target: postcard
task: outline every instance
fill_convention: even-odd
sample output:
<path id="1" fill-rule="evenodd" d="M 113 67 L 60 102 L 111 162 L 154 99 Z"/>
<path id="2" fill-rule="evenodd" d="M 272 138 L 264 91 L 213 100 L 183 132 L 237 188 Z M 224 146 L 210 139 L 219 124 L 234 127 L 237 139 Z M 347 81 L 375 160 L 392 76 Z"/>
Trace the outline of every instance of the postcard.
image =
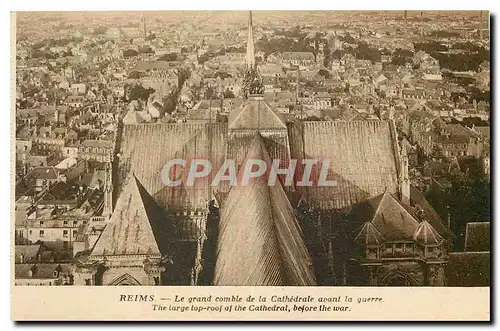
<path id="1" fill-rule="evenodd" d="M 320 320 L 343 321 L 393 320 L 490 321 L 491 124 L 489 11 L 262 11 L 18 12 L 12 14 L 12 177 L 12 320 L 35 320 Z"/>

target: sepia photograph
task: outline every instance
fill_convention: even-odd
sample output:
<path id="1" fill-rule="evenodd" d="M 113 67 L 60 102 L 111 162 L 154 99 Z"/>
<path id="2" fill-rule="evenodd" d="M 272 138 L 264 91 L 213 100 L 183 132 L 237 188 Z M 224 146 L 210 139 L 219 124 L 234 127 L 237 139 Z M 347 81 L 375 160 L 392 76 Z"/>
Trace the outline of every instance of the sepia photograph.
<path id="1" fill-rule="evenodd" d="M 484 288 L 489 294 L 490 278 L 491 160 L 490 11 L 459 11 L 279 11 L 72 11 L 16 12 L 12 14 L 13 107 L 12 168 L 12 249 L 13 287 L 192 286 L 224 291 L 230 287 L 325 287 L 324 297 L 269 296 L 273 311 L 308 310 L 289 303 L 317 301 L 319 307 L 350 300 L 327 294 L 337 287 L 381 288 L 394 287 Z M 184 299 L 190 303 L 211 303 L 218 298 L 199 295 Z M 118 301 L 160 301 L 145 294 L 130 300 L 128 291 Z M 234 295 L 220 297 L 220 302 L 240 302 Z M 184 298 L 174 296 L 160 300 L 182 302 Z M 272 308 L 260 305 L 252 309 L 265 312 Z M 152 310 L 162 310 L 158 303 Z"/>

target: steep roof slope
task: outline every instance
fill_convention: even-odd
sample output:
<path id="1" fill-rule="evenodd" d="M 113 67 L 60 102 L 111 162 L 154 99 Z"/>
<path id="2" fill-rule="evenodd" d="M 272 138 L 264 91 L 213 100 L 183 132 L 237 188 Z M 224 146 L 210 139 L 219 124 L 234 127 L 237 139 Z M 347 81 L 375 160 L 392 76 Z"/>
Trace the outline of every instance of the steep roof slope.
<path id="1" fill-rule="evenodd" d="M 322 209 L 343 208 L 383 192 L 387 189 L 389 193 L 396 193 L 398 188 L 398 173 L 396 147 L 394 129 L 388 121 L 337 121 L 331 122 L 323 121 L 321 122 L 306 122 L 290 125 L 290 146 L 292 158 L 298 159 L 300 164 L 302 159 L 308 159 L 329 160 L 329 168 L 328 179 L 336 181 L 337 185 L 329 187 L 308 186 L 300 188 L 301 192 L 313 203 L 317 204 Z M 298 167 L 296 172 L 301 174 L 303 170 Z"/>
<path id="2" fill-rule="evenodd" d="M 180 158 L 188 161 L 195 158 L 210 159 L 214 167 L 220 164 L 225 155 L 227 135 L 227 124 L 203 124 L 175 123 L 173 124 L 155 124 L 125 125 L 121 137 L 119 151 L 119 160 L 115 191 L 119 192 L 125 178 L 129 172 L 133 172 L 149 194 L 153 197 L 160 207 L 167 208 L 174 210 L 197 209 L 204 209 L 210 196 L 210 186 L 208 181 L 197 181 L 195 186 L 189 187 L 183 185 L 174 187 L 165 185 L 162 181 L 161 174 L 163 168 L 169 160 Z"/>
<path id="3" fill-rule="evenodd" d="M 222 209 L 214 279 L 215 285 L 271 285 L 275 286 L 284 285 L 315 285 L 315 280 L 310 257 L 303 240 L 301 230 L 297 221 L 293 214 L 293 210 L 279 181 L 273 186 L 268 186 L 267 179 L 262 176 L 253 180 L 247 186 L 235 186 L 231 188 Z M 247 159 L 261 159 L 270 165 L 270 158 L 260 134 L 256 134 L 247 155 Z"/>
<path id="4" fill-rule="evenodd" d="M 280 114 L 273 110 L 266 101 L 264 101 L 263 97 L 255 97 L 251 96 L 241 108 L 234 111 L 229 114 L 229 129 L 286 129 L 286 126 Z"/>
<path id="5" fill-rule="evenodd" d="M 142 255 L 155 256 L 159 257 L 165 253 L 165 237 L 166 231 L 162 231 L 160 222 L 161 216 L 161 211 L 144 195 L 147 194 L 143 189 L 135 176 L 131 173 L 128 177 L 116 205 L 110 220 L 95 245 L 91 253 L 91 257 L 114 255 Z"/>

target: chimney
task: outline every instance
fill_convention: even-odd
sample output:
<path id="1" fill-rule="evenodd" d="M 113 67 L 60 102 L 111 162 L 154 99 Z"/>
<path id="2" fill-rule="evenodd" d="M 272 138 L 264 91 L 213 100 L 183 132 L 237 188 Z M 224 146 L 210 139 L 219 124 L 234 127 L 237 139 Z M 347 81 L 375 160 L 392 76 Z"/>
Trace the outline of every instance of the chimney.
<path id="1" fill-rule="evenodd" d="M 421 18 L 421 22 L 420 33 L 420 37 L 423 37 L 423 28 L 424 24 L 423 23 L 423 12 L 422 10 L 420 14 Z"/>
<path id="2" fill-rule="evenodd" d="M 404 33 L 407 34 L 407 17 L 408 11 L 404 11 Z"/>
<path id="3" fill-rule="evenodd" d="M 143 36 L 145 40 L 147 36 L 146 23 L 145 16 L 143 12 L 142 18 L 141 21 L 142 19 L 143 31 Z"/>

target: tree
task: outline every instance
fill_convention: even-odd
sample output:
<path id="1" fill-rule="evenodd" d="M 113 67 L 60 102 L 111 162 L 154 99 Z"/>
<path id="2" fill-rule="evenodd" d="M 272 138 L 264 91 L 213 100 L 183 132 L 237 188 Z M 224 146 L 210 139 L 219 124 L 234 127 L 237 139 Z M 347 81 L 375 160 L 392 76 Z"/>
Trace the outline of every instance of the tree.
<path id="1" fill-rule="evenodd" d="M 148 100 L 150 95 L 155 92 L 155 90 L 151 88 L 145 89 L 143 86 L 139 85 L 136 85 L 132 86 L 129 92 L 129 100 L 139 100 L 146 101 Z"/>
<path id="2" fill-rule="evenodd" d="M 341 36 L 340 35 L 339 40 L 350 44 L 356 44 L 356 39 L 351 36 L 349 35 L 351 34 L 346 34 L 346 36 Z"/>

